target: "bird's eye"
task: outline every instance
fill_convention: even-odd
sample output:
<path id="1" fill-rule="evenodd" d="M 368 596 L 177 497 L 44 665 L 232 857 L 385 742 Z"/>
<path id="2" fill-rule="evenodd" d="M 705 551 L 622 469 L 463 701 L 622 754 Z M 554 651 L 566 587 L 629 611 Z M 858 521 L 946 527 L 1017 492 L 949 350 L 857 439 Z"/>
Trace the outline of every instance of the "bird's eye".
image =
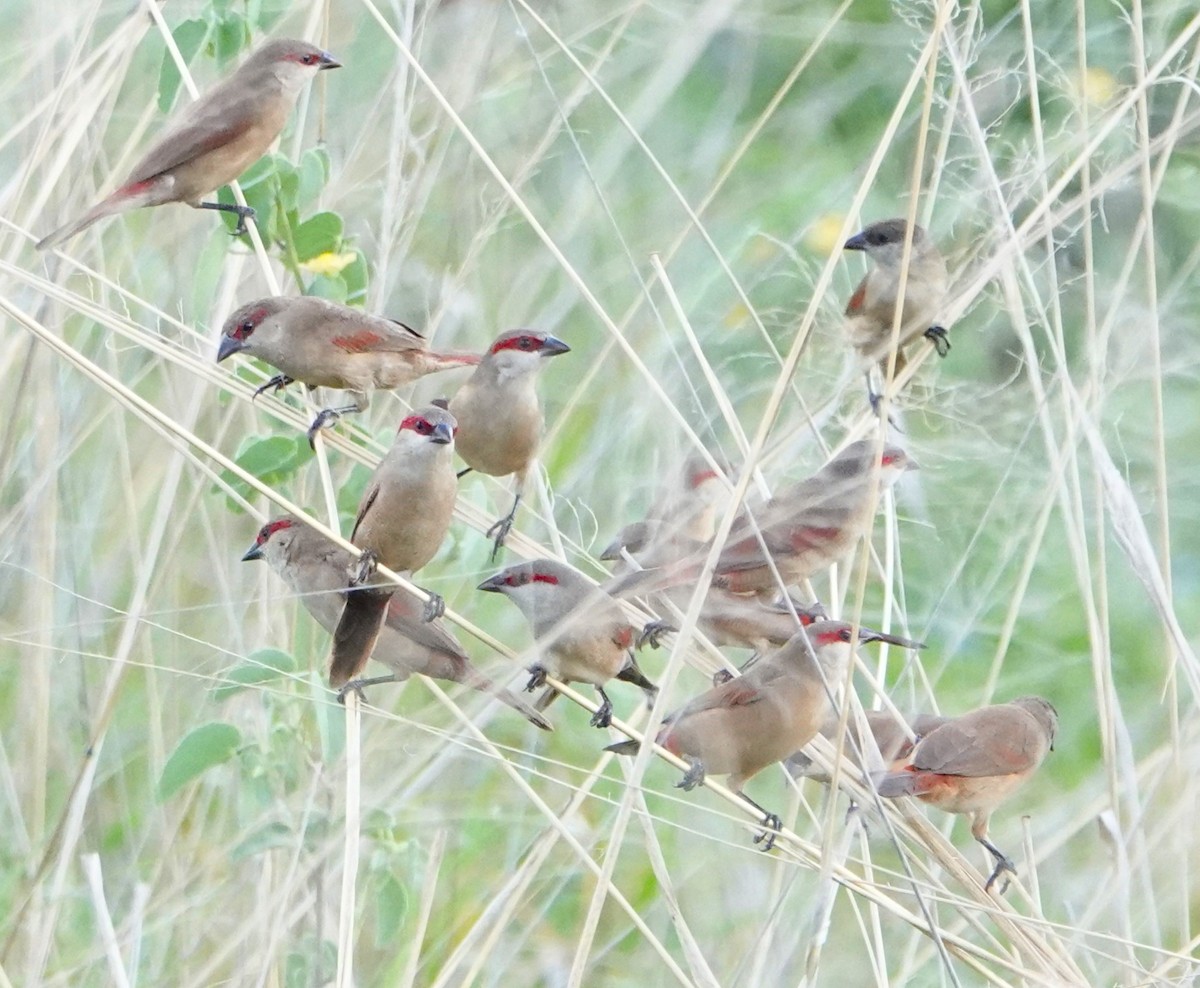
<path id="1" fill-rule="evenodd" d="M 414 424 L 415 431 L 422 435 L 428 435 L 433 431 L 433 427 L 426 419 L 418 419 Z"/>
<path id="2" fill-rule="evenodd" d="M 881 464 L 884 466 L 888 466 L 892 465 L 895 461 L 896 457 L 892 454 L 884 454 L 881 459 Z"/>
<path id="3" fill-rule="evenodd" d="M 238 327 L 238 331 L 240 338 L 244 338 L 250 335 L 256 327 L 256 324 L 251 320 L 244 320 Z"/>
<path id="4" fill-rule="evenodd" d="M 840 633 L 840 637 L 842 641 L 847 642 L 851 641 L 851 634 L 850 629 L 843 629 Z"/>
<path id="5" fill-rule="evenodd" d="M 521 350 L 530 351 L 537 349 L 540 344 L 536 338 L 529 336 L 523 336 L 518 340 L 518 345 Z"/>
<path id="6" fill-rule="evenodd" d="M 312 65 L 316 63 L 317 59 L 316 55 L 308 54 L 303 56 L 301 60 L 305 65 Z"/>

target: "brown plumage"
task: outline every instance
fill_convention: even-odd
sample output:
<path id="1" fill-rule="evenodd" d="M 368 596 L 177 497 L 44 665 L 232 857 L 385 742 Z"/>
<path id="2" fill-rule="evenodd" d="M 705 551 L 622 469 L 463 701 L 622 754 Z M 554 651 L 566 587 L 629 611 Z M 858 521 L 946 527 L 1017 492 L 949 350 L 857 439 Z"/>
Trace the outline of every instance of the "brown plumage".
<path id="1" fill-rule="evenodd" d="M 810 741 L 833 712 L 826 686 L 833 688 L 844 679 L 851 654 L 852 626 L 841 621 L 818 621 L 794 636 L 785 646 L 758 661 L 747 673 L 705 692 L 666 718 L 655 742 L 689 763 L 690 768 L 677 786 L 687 791 L 702 783 L 707 774 L 728 775 L 728 787 L 764 812 L 765 831 L 755 839 L 769 849 L 781 824 L 780 817 L 761 808 L 742 792 L 746 782 L 763 769 L 791 755 Z M 859 629 L 860 641 L 881 640 L 909 647 L 913 643 L 891 635 Z M 636 741 L 625 741 L 605 749 L 628 755 L 639 748 Z"/>
<path id="2" fill-rule="evenodd" d="M 530 623 L 540 652 L 537 661 L 530 667 L 531 677 L 526 689 L 531 692 L 543 685 L 548 675 L 565 683 L 584 682 L 593 685 L 601 699 L 601 705 L 591 719 L 592 726 L 604 728 L 611 722 L 612 706 L 603 686 L 614 678 L 640 686 L 650 702 L 658 689 L 641 672 L 632 653 L 637 633 L 614 600 L 564 563 L 549 559 L 538 559 L 507 568 L 480 584 L 478 589 L 503 594 L 513 601 Z M 553 688 L 547 688 L 534 704 L 537 709 L 542 710 L 559 695 Z"/>
<path id="3" fill-rule="evenodd" d="M 389 676 L 349 682 L 342 689 L 358 689 L 384 682 L 402 682 L 415 673 L 459 684 L 496 697 L 543 730 L 553 730 L 549 722 L 507 689 L 498 686 L 473 666 L 463 648 L 441 620 L 422 621 L 424 602 L 404 589 L 397 587 L 388 605 L 385 621 L 371 656 L 393 672 Z M 280 576 L 318 623 L 331 633 L 337 628 L 343 609 L 347 573 L 352 565 L 351 554 L 318 532 L 288 514 L 268 522 L 260 530 L 253 546 L 242 557 L 244 561 L 262 559 Z"/>
<path id="4" fill-rule="evenodd" d="M 370 656 L 396 586 L 364 587 L 379 563 L 400 574 L 409 574 L 425 565 L 438 551 L 453 516 L 457 482 L 453 466 L 454 418 L 443 408 L 431 406 L 410 414 L 402 421 L 394 441 L 367 484 L 349 541 L 364 552 L 335 633 L 330 675 L 331 685 L 337 688 L 356 676 Z M 424 614 L 427 621 L 439 616 L 444 608 L 441 598 L 433 594 Z"/>
<path id="5" fill-rule="evenodd" d="M 472 470 L 492 476 L 515 475 L 516 495 L 510 512 L 491 526 L 486 535 L 493 540 L 492 560 L 496 556 L 512 526 L 522 495 L 527 473 L 535 459 L 541 439 L 543 419 L 536 388 L 536 377 L 546 358 L 569 352 L 570 347 L 553 336 L 528 329 L 518 329 L 501 334 L 492 344 L 470 377 L 446 405 L 459 422 L 458 453 Z"/>
<path id="6" fill-rule="evenodd" d="M 918 714 L 910 722 L 902 723 L 889 711 L 872 710 L 864 712 L 867 724 L 884 765 L 891 770 L 898 769 L 907 763 L 914 748 L 913 734 L 919 740 L 922 736 L 949 721 L 949 717 L 931 714 Z M 804 751 L 798 751 L 785 760 L 785 766 L 793 775 L 814 779 L 827 785 L 830 780 L 826 771 L 815 763 Z M 845 753 L 853 765 L 863 765 L 858 754 L 862 749 L 856 720 L 852 716 L 847 725 L 847 739 Z M 835 741 L 838 719 L 832 718 L 822 726 L 819 733 L 831 742 Z"/>
<path id="7" fill-rule="evenodd" d="M 320 70 L 340 67 L 331 55 L 301 40 L 279 39 L 265 43 L 253 51 L 229 77 L 181 111 L 177 121 L 132 170 L 120 187 L 81 217 L 50 234 L 35 246 L 41 251 L 71 237 L 102 218 L 136 208 L 178 202 L 201 208 L 234 212 L 239 216 L 237 232 L 245 232 L 244 219 L 254 214 L 250 208 L 201 201 L 203 196 L 234 180 L 266 152 L 282 130 L 304 84 Z"/>
<path id="8" fill-rule="evenodd" d="M 987 839 L 990 814 L 1034 773 L 1052 748 L 1058 724 L 1056 709 L 1042 697 L 1025 696 L 1008 703 L 983 707 L 944 723 L 921 738 L 913 750 L 907 767 L 884 775 L 877 783 L 879 795 L 888 798 L 910 795 L 950 813 L 969 815 L 973 837 L 988 850 L 997 863 L 985 886 L 988 890 L 1003 872 L 1017 873 L 1012 861 Z"/>

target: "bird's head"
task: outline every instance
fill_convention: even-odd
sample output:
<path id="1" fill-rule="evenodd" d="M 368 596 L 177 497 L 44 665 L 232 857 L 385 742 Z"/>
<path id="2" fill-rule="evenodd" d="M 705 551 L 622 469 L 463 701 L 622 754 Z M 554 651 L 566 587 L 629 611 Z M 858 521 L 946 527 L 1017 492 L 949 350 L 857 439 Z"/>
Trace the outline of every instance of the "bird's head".
<path id="1" fill-rule="evenodd" d="M 286 560 L 288 553 L 302 528 L 298 520 L 288 514 L 267 522 L 261 527 L 253 544 L 242 557 L 242 561 L 265 560 L 274 568 L 278 569 L 281 563 Z"/>
<path id="2" fill-rule="evenodd" d="M 894 218 L 871 224 L 845 242 L 844 249 L 864 252 L 881 267 L 898 267 L 902 259 L 907 228 L 907 221 L 901 218 Z M 914 254 L 923 249 L 926 242 L 926 232 L 919 224 L 913 227 L 912 250 Z"/>
<path id="3" fill-rule="evenodd" d="M 243 352 L 271 363 L 285 344 L 286 322 L 280 317 L 287 307 L 288 299 L 281 297 L 266 297 L 247 303 L 234 312 L 224 323 L 216 359 L 218 363 L 235 353 Z"/>
<path id="4" fill-rule="evenodd" d="M 415 452 L 422 451 L 430 453 L 452 453 L 454 437 L 458 429 L 457 421 L 449 411 L 439 405 L 432 404 L 414 411 L 401 420 L 393 446 L 403 446 Z"/>
<path id="5" fill-rule="evenodd" d="M 483 359 L 483 364 L 501 378 L 520 377 L 536 373 L 544 363 L 544 359 L 568 352 L 570 348 L 560 340 L 549 334 L 530 329 L 518 329 L 501 334 L 492 344 Z"/>
<path id="6" fill-rule="evenodd" d="M 296 90 L 320 71 L 342 67 L 340 63 L 329 53 L 305 41 L 293 39 L 275 39 L 264 44 L 249 56 L 243 66 L 244 70 L 253 71 L 263 68 L 275 75 L 286 90 Z"/>

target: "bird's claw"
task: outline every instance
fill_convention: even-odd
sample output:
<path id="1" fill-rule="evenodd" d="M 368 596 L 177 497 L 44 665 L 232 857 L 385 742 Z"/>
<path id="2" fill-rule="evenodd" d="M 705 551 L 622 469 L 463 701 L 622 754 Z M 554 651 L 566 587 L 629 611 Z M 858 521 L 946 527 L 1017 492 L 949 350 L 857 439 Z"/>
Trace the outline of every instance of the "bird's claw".
<path id="1" fill-rule="evenodd" d="M 307 431 L 307 435 L 310 447 L 315 449 L 315 439 L 317 434 L 324 429 L 331 428 L 336 421 L 341 418 L 341 413 L 334 409 L 323 409 L 315 418 Z"/>
<path id="2" fill-rule="evenodd" d="M 495 522 L 485 533 L 485 537 L 493 540 L 493 547 L 490 558 L 490 562 L 494 562 L 513 526 L 514 522 L 514 515 L 510 514 Z"/>
<path id="3" fill-rule="evenodd" d="M 256 212 L 252 207 L 246 206 L 238 206 L 234 209 L 238 218 L 237 223 L 231 235 L 235 237 L 245 235 L 248 231 L 246 220 L 256 216 Z"/>
<path id="4" fill-rule="evenodd" d="M 603 729 L 611 726 L 613 708 L 611 703 L 606 696 L 604 697 L 600 706 L 593 714 L 589 722 L 590 726 Z"/>
<path id="5" fill-rule="evenodd" d="M 774 846 L 777 837 L 782 830 L 782 820 L 777 814 L 769 813 L 763 818 L 764 831 L 753 838 L 755 844 L 761 844 L 760 851 L 769 852 Z"/>
<path id="6" fill-rule="evenodd" d="M 273 377 L 256 389 L 252 396 L 252 401 L 265 392 L 274 388 L 277 392 L 281 391 L 293 382 L 293 378 L 283 374 L 278 374 Z"/>
<path id="7" fill-rule="evenodd" d="M 1017 870 L 1013 862 L 1006 856 L 1001 856 L 997 861 L 994 869 L 985 884 L 985 892 L 989 892 L 999 877 L 1007 873 L 1016 876 Z M 1010 885 L 1009 878 L 1004 878 L 998 894 L 1005 895 Z"/>
<path id="8" fill-rule="evenodd" d="M 712 680 L 712 686 L 717 687 L 731 681 L 734 677 L 733 673 L 725 669 L 720 669 L 713 673 Z"/>
<path id="9" fill-rule="evenodd" d="M 693 761 L 681 780 L 675 784 L 675 787 L 686 791 L 690 791 L 703 783 L 705 779 L 706 775 L 705 769 L 703 763 L 698 761 Z"/>
<path id="10" fill-rule="evenodd" d="M 377 556 L 372 550 L 364 550 L 361 555 L 351 583 L 352 586 L 359 586 L 369 581 L 376 572 L 378 560 Z"/>
<path id="11" fill-rule="evenodd" d="M 936 352 L 939 357 L 944 358 L 947 356 L 951 348 L 946 329 L 938 324 L 930 327 L 925 331 L 924 336 L 932 342 Z"/>
<path id="12" fill-rule="evenodd" d="M 546 684 L 547 672 L 538 666 L 530 670 L 531 676 L 524 688 L 524 692 L 532 693 Z"/>
<path id="13" fill-rule="evenodd" d="M 339 688 L 336 693 L 337 701 L 340 705 L 345 705 L 347 694 L 351 692 L 358 694 L 360 703 L 366 703 L 366 698 L 364 690 L 365 681 L 361 679 L 355 679 L 349 681 Z"/>
<path id="14" fill-rule="evenodd" d="M 664 621 L 656 620 L 647 623 L 643 628 L 635 643 L 635 647 L 639 649 L 647 645 L 655 649 L 660 648 L 662 636 L 668 633 L 675 633 L 678 629 Z"/>
<path id="15" fill-rule="evenodd" d="M 424 606 L 422 617 L 424 622 L 430 622 L 442 617 L 446 611 L 444 598 L 440 595 L 435 593 L 429 593 L 429 597 Z"/>

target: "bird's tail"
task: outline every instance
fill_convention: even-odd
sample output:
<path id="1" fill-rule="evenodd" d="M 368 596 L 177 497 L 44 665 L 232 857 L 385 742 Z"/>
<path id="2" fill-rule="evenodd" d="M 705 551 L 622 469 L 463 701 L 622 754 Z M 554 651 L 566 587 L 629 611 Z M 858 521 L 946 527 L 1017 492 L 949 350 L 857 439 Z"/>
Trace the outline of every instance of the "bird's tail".
<path id="1" fill-rule="evenodd" d="M 467 353 L 449 353 L 427 352 L 425 358 L 429 373 L 464 366 L 474 366 L 479 364 L 482 358 L 481 354 Z"/>
<path id="2" fill-rule="evenodd" d="M 552 687 L 547 687 L 536 699 L 533 706 L 535 710 L 540 711 L 544 710 L 555 700 L 560 696 L 559 692 Z"/>
<path id="3" fill-rule="evenodd" d="M 42 251 L 68 240 L 103 218 L 151 203 L 151 180 L 120 188 L 98 203 L 82 216 L 56 230 L 38 242 L 35 246 L 38 251 Z"/>
<path id="4" fill-rule="evenodd" d="M 917 776 L 913 771 L 889 772 L 876 780 L 876 788 L 880 796 L 886 798 L 913 795 L 917 790 Z"/>
<path id="5" fill-rule="evenodd" d="M 376 588 L 352 588 L 346 592 L 346 603 L 333 637 L 333 647 L 330 671 L 330 686 L 338 689 L 359 673 L 370 657 L 385 621 L 389 602 L 396 590 Z"/>
<path id="6" fill-rule="evenodd" d="M 646 695 L 647 703 L 652 704 L 659 689 L 643 674 L 630 652 L 627 665 L 617 674 L 616 679 L 634 684 L 641 688 Z"/>
<path id="7" fill-rule="evenodd" d="M 519 713 L 538 728 L 547 731 L 554 731 L 553 725 L 532 707 L 507 689 L 499 686 L 477 670 L 472 668 L 463 672 L 459 680 L 474 690 L 492 695 Z"/>
<path id="8" fill-rule="evenodd" d="M 631 739 L 611 744 L 602 750 L 621 755 L 634 755 L 640 750 L 640 742 Z"/>

